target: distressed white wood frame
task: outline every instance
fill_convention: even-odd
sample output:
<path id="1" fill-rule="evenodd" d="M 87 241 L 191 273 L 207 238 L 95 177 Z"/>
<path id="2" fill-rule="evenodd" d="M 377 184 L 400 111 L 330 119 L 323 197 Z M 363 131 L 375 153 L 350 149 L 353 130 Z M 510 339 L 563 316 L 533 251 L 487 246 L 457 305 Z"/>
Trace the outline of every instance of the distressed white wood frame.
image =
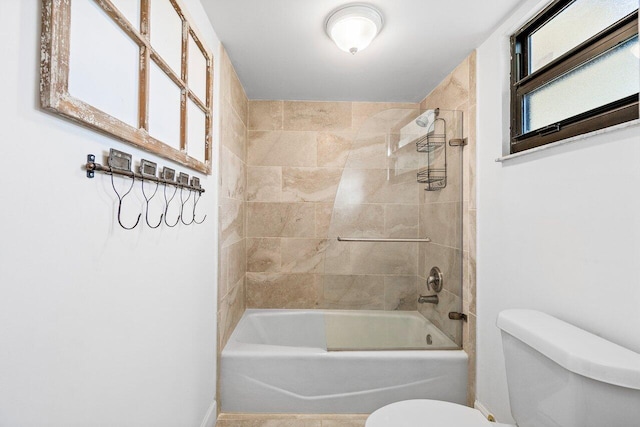
<path id="1" fill-rule="evenodd" d="M 182 52 L 180 76 L 164 60 L 151 46 L 149 30 L 150 4 L 152 0 L 140 0 L 140 32 L 126 18 L 109 0 L 93 0 L 139 48 L 138 129 L 69 94 L 69 63 L 71 18 L 70 13 L 72 0 L 43 0 L 41 43 L 41 72 L 40 91 L 42 107 L 82 125 L 117 138 L 155 154 L 206 174 L 211 174 L 212 148 L 213 56 L 203 43 L 196 29 L 191 25 L 177 0 L 169 0 L 182 21 Z M 181 91 L 180 112 L 180 151 L 149 135 L 149 71 L 152 60 Z M 187 144 L 187 118 L 188 98 L 205 114 L 205 144 L 204 162 L 188 155 Z M 206 61 L 206 99 L 202 100 L 188 87 L 189 35 L 193 39 Z"/>

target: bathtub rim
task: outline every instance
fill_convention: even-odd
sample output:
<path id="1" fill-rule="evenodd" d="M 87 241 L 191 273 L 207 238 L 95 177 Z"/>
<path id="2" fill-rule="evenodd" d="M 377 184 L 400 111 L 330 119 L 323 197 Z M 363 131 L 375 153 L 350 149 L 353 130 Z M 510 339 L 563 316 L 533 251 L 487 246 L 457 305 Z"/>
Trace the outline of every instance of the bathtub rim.
<path id="1" fill-rule="evenodd" d="M 251 317 L 258 315 L 268 315 L 299 314 L 304 313 L 318 315 L 326 313 L 341 313 L 350 312 L 362 314 L 382 314 L 400 317 L 410 314 L 425 321 L 432 327 L 442 332 L 436 325 L 416 311 L 393 311 L 371 310 L 347 310 L 325 309 L 272 309 L 252 308 L 245 310 L 221 352 L 221 356 L 251 357 L 260 352 L 266 352 L 274 356 L 289 356 L 293 354 L 318 355 L 340 354 L 346 357 L 358 357 L 357 353 L 374 354 L 383 353 L 389 356 L 396 356 L 407 353 L 441 352 L 464 353 L 464 357 L 468 359 L 468 354 L 462 346 L 452 346 L 432 348 L 414 348 L 364 349 L 328 349 L 317 347 L 290 346 L 242 342 L 237 339 L 237 332 L 244 323 Z"/>

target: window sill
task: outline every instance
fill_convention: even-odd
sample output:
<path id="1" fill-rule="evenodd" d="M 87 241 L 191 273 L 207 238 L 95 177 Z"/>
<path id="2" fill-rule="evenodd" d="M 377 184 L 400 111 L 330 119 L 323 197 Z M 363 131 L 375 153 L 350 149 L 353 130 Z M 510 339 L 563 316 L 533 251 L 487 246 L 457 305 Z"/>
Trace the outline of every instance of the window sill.
<path id="1" fill-rule="evenodd" d="M 556 148 L 557 147 L 566 145 L 574 142 L 579 141 L 598 135 L 603 134 L 630 127 L 639 126 L 640 124 L 640 118 L 632 121 L 627 122 L 595 131 L 579 135 L 559 141 L 538 147 L 529 149 L 518 153 L 503 156 L 495 159 L 495 161 L 500 163 L 532 154 Z"/>

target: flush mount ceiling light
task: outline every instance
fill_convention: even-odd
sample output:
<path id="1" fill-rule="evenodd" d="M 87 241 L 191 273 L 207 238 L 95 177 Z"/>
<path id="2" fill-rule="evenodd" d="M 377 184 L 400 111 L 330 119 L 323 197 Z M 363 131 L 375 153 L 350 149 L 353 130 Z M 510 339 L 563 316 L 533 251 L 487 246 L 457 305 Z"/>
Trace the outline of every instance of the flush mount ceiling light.
<path id="1" fill-rule="evenodd" d="M 350 4 L 336 10 L 327 18 L 326 25 L 326 31 L 329 36 L 341 50 L 354 54 L 366 48 L 377 35 L 380 31 L 383 25 L 383 19 L 381 13 L 371 6 L 362 4 Z"/>

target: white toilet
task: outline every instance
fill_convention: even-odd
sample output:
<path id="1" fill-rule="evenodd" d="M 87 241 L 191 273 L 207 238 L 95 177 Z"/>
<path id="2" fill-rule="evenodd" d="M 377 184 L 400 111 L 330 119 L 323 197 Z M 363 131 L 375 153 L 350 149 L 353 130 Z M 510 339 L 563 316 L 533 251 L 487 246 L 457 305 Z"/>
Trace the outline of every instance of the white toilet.
<path id="1" fill-rule="evenodd" d="M 497 326 L 501 328 L 512 416 L 520 427 L 623 427 L 640 426 L 640 355 L 541 312 L 530 310 L 505 310 L 498 315 Z M 365 427 L 486 427 L 509 426 L 488 421 L 478 410 L 457 404 L 433 400 L 408 400 L 390 404 L 375 411 L 366 421 Z"/>

